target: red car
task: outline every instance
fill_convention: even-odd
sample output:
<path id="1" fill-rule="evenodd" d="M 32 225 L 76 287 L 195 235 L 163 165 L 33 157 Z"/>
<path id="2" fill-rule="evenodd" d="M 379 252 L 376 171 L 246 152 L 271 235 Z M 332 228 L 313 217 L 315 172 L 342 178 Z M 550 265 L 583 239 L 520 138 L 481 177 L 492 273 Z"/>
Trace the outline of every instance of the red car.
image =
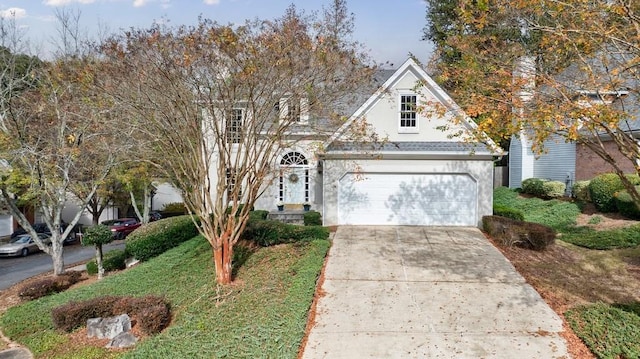
<path id="1" fill-rule="evenodd" d="M 142 225 L 137 219 L 133 218 L 121 218 L 117 219 L 104 221 L 101 224 L 108 226 L 113 234 L 115 240 L 120 240 L 125 238 L 129 234 Z"/>

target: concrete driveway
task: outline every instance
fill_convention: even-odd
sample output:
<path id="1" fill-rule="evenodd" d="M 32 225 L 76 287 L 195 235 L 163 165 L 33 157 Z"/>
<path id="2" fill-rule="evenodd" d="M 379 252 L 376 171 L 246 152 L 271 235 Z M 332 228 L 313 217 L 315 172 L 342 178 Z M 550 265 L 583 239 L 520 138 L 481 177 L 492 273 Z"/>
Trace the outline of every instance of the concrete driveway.
<path id="1" fill-rule="evenodd" d="M 329 254 L 322 291 L 324 295 L 318 300 L 316 317 L 303 354 L 304 359 L 329 358 L 568 358 L 565 342 L 558 334 L 562 329 L 562 321 L 547 305 L 533 288 L 525 282 L 501 253 L 490 244 L 479 230 L 474 228 L 428 227 L 373 227 L 353 226 L 338 228 Z"/>

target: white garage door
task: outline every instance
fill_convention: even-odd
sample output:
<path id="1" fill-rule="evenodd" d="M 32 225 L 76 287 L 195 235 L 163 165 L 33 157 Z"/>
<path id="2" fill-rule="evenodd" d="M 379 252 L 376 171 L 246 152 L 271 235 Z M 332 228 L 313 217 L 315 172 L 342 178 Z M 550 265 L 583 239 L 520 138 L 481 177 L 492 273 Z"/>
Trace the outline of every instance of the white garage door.
<path id="1" fill-rule="evenodd" d="M 340 180 L 338 195 L 338 215 L 340 224 L 365 225 L 443 225 L 476 226 L 477 194 L 476 180 L 465 174 L 428 174 L 386 173 L 364 173 L 360 174 L 348 174 Z"/>

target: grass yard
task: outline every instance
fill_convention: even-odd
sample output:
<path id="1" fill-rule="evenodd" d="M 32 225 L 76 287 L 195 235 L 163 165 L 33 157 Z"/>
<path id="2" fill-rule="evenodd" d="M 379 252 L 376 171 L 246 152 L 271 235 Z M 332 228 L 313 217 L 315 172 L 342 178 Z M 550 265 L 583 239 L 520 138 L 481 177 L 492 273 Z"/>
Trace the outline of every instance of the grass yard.
<path id="1" fill-rule="evenodd" d="M 581 210 L 582 206 L 574 202 L 557 200 L 545 201 L 535 198 L 525 198 L 506 188 L 500 188 L 495 191 L 494 203 L 522 210 L 526 220 L 551 226 L 561 234 L 559 241 L 542 253 L 515 247 L 500 249 L 529 283 L 533 285 L 554 310 L 564 318 L 579 340 L 569 330 L 566 334 L 573 358 L 640 358 L 640 229 L 634 220 L 606 226 L 618 217 L 595 213 L 586 216 Z M 578 221 L 586 224 L 577 225 Z"/>
<path id="2" fill-rule="evenodd" d="M 304 333 L 309 309 L 312 302 L 317 279 L 329 246 L 329 241 L 323 240 L 274 246 L 256 250 L 239 269 L 234 284 L 227 286 L 216 286 L 210 245 L 199 236 L 159 256 L 121 273 L 107 277 L 101 281 L 10 308 L 0 319 L 0 325 L 7 336 L 29 348 L 38 358 L 296 358 Z M 140 296 L 148 294 L 163 295 L 170 301 L 172 309 L 172 324 L 158 335 L 141 340 L 133 350 L 110 351 L 101 347 L 87 346 L 78 333 L 66 335 L 52 329 L 51 308 L 75 300 L 82 300 L 104 295 L 125 295 Z"/>

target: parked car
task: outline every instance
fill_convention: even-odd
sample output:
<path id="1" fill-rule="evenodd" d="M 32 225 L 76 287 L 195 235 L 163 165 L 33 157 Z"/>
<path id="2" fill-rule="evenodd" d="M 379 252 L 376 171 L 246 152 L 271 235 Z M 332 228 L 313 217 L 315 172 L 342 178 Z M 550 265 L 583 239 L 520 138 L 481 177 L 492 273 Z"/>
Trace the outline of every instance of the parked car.
<path id="1" fill-rule="evenodd" d="M 15 237 L 11 239 L 9 243 L 0 246 L 0 257 L 19 256 L 26 256 L 32 253 L 40 251 L 40 249 L 32 238 L 30 234 L 23 234 Z M 46 245 L 50 245 L 51 243 L 49 234 L 42 233 L 38 233 L 38 236 Z"/>
<path id="2" fill-rule="evenodd" d="M 117 219 L 104 221 L 101 224 L 108 226 L 113 234 L 115 240 L 123 239 L 129 234 L 142 225 L 136 218 L 121 218 Z"/>
<path id="3" fill-rule="evenodd" d="M 70 233 L 62 244 L 70 244 L 74 242 L 79 238 L 78 234 L 81 233 L 82 224 L 77 224 Z M 48 226 L 44 223 L 35 223 L 31 225 L 37 233 L 47 234 L 51 237 L 51 233 Z M 24 228 L 20 227 L 11 234 L 11 239 L 21 235 L 28 234 Z M 68 224 L 63 222 L 60 229 L 61 233 L 67 228 Z"/>
<path id="4" fill-rule="evenodd" d="M 50 231 L 46 223 L 36 223 L 32 224 L 32 226 L 37 233 L 49 233 L 50 235 Z M 26 230 L 24 228 L 20 227 L 19 227 L 11 234 L 11 238 L 14 238 L 21 235 L 27 234 Z"/>

